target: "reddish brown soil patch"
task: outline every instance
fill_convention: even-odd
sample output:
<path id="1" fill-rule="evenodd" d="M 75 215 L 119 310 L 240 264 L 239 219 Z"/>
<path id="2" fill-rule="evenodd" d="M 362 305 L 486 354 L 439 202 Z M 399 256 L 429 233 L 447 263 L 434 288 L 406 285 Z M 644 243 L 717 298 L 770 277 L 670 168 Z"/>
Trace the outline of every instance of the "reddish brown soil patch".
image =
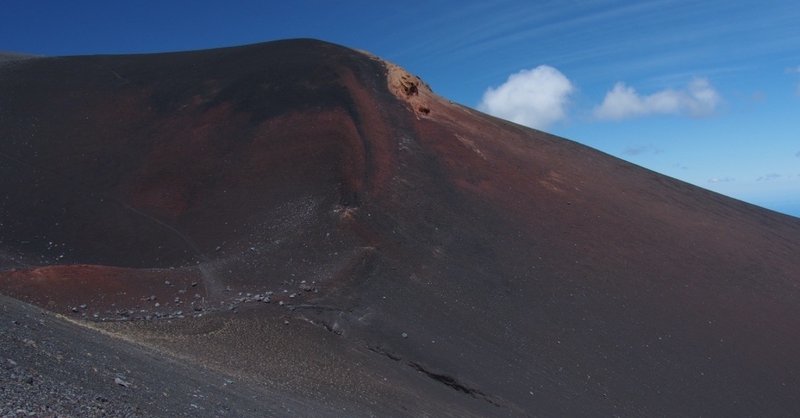
<path id="1" fill-rule="evenodd" d="M 45 307 L 56 312 L 93 318 L 96 313 L 101 318 L 114 317 L 142 316 L 139 311 L 156 312 L 172 312 L 184 309 L 189 314 L 193 309 L 193 303 L 199 305 L 205 299 L 206 291 L 196 270 L 179 269 L 134 269 L 86 265 L 60 265 L 21 270 L 0 271 L 0 287 L 10 296 Z"/>

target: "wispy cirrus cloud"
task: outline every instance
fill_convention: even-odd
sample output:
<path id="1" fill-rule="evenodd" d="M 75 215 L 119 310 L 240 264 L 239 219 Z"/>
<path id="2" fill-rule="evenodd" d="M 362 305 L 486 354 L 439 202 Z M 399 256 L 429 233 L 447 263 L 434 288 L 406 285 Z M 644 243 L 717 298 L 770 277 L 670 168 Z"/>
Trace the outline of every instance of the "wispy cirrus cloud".
<path id="1" fill-rule="evenodd" d="M 624 149 L 622 153 L 625 155 L 634 156 L 645 154 L 661 154 L 663 151 L 660 149 L 653 146 L 647 145 L 642 146 L 630 146 Z"/>
<path id="2" fill-rule="evenodd" d="M 565 119 L 571 94 L 576 90 L 573 83 L 557 69 L 546 65 L 541 65 L 535 68 L 520 71 L 509 76 L 505 82 L 497 87 L 491 87 L 486 90 L 478 106 L 479 110 L 504 119 L 533 128 L 542 129 L 558 121 Z"/>
<path id="3" fill-rule="evenodd" d="M 642 95 L 624 83 L 618 82 L 606 95 L 602 103 L 594 109 L 594 117 L 603 120 L 617 120 L 657 114 L 685 114 L 695 117 L 707 116 L 713 114 L 722 101 L 721 97 L 706 78 L 695 78 L 683 90 L 666 89 L 647 95 Z"/>
<path id="4" fill-rule="evenodd" d="M 709 183 L 723 183 L 734 182 L 736 178 L 728 177 L 713 177 L 709 179 L 708 180 Z"/>
<path id="5" fill-rule="evenodd" d="M 674 166 L 672 167 L 683 170 L 688 170 L 689 168 L 689 167 L 683 164 L 679 163 L 676 163 L 672 165 Z"/>
<path id="6" fill-rule="evenodd" d="M 797 65 L 799 66 L 787 68 L 785 72 L 788 74 L 800 74 L 800 65 Z M 796 82 L 798 83 L 795 86 L 795 94 L 799 96 L 800 96 L 800 82 Z"/>
<path id="7" fill-rule="evenodd" d="M 760 176 L 755 180 L 759 182 L 766 181 L 770 181 L 778 179 L 782 177 L 780 174 L 776 173 L 771 173 Z"/>

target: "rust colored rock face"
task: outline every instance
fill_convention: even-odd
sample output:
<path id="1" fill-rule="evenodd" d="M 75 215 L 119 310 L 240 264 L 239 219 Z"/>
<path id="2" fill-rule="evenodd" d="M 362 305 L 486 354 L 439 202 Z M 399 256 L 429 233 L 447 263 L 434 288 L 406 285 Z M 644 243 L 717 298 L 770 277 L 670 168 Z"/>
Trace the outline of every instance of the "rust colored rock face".
<path id="1" fill-rule="evenodd" d="M 294 40 L 207 51 L 155 55 L 42 58 L 9 63 L 0 70 L 0 292 L 69 315 L 96 321 L 201 320 L 246 314 L 241 323 L 313 324 L 290 346 L 276 345 L 261 354 L 228 346 L 231 358 L 308 352 L 329 346 L 337 366 L 325 370 L 286 360 L 306 378 L 297 399 L 318 389 L 330 395 L 330 405 L 383 415 L 742 415 L 794 415 L 800 412 L 800 220 L 739 202 L 649 171 L 578 144 L 484 115 L 437 97 L 422 81 L 393 65 L 356 51 L 318 41 Z M 315 385 L 343 369 L 367 383 L 361 398 Z M 389 375 L 397 384 L 380 383 Z"/>

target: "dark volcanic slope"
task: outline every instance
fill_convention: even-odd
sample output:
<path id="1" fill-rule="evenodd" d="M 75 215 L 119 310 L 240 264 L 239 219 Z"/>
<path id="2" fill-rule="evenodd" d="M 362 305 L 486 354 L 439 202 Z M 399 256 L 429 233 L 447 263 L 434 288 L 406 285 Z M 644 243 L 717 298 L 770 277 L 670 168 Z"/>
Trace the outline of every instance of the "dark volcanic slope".
<path id="1" fill-rule="evenodd" d="M 441 100 L 403 70 L 353 50 L 317 41 L 295 40 L 208 51 L 155 55 L 46 58 L 5 63 L 0 74 L 0 292 L 90 321 L 189 363 L 252 381 L 247 390 L 289 388 L 287 402 L 312 400 L 335 414 L 422 415 L 800 415 L 800 220 L 738 202 L 643 169 L 566 140 L 508 123 Z"/>

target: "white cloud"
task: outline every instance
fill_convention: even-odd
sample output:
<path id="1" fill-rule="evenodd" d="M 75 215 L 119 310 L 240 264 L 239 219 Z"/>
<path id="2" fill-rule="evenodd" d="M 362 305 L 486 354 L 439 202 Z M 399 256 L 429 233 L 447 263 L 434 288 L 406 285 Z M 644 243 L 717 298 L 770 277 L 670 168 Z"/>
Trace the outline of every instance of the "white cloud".
<path id="1" fill-rule="evenodd" d="M 696 117 L 711 115 L 722 101 L 720 96 L 706 78 L 696 78 L 690 82 L 686 88 L 680 90 L 668 89 L 662 90 L 649 95 L 642 96 L 633 88 L 619 81 L 606 95 L 601 105 L 597 106 L 594 110 L 595 117 L 606 120 L 617 120 L 639 116 L 655 114 L 686 114 Z"/>
<path id="2" fill-rule="evenodd" d="M 576 89 L 570 80 L 555 68 L 546 65 L 542 65 L 532 69 L 523 70 L 509 76 L 506 82 L 495 88 L 491 87 L 486 90 L 481 101 L 478 106 L 479 110 L 504 119 L 533 128 L 543 129 L 551 124 L 566 118 L 566 110 L 570 96 Z"/>

